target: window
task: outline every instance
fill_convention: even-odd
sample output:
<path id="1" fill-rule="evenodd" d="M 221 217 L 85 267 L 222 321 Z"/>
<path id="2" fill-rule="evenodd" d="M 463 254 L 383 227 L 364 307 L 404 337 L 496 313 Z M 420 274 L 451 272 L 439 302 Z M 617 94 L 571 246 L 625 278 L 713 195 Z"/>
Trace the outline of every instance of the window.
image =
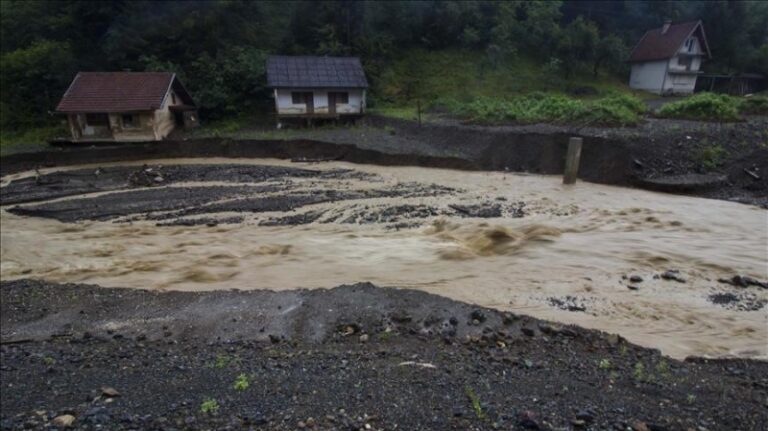
<path id="1" fill-rule="evenodd" d="M 311 92 L 293 92 L 291 93 L 292 99 L 292 103 L 295 104 L 305 104 L 313 98 L 313 93 Z"/>
<path id="2" fill-rule="evenodd" d="M 96 113 L 98 114 L 86 114 L 86 124 L 89 126 L 109 126 L 109 118 L 107 114 Z"/>
<path id="3" fill-rule="evenodd" d="M 686 40 L 685 46 L 688 52 L 693 52 L 694 42 L 693 38 L 690 38 Z"/>
<path id="4" fill-rule="evenodd" d="M 348 93 L 346 92 L 334 92 L 335 98 L 335 103 L 338 104 L 348 104 Z"/>
<path id="5" fill-rule="evenodd" d="M 133 128 L 137 127 L 137 125 L 136 116 L 132 114 L 124 114 L 120 117 L 122 118 L 122 122 L 123 128 Z"/>

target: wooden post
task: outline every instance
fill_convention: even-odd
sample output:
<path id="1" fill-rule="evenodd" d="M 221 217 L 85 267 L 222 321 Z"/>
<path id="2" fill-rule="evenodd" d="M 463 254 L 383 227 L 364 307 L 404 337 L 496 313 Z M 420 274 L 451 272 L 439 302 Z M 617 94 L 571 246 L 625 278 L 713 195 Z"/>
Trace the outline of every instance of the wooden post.
<path id="1" fill-rule="evenodd" d="M 420 100 L 421 99 L 417 100 L 417 111 L 418 125 L 420 128 L 422 123 L 421 116 L 421 109 Z"/>
<path id="2" fill-rule="evenodd" d="M 565 170 L 563 180 L 563 184 L 574 184 L 576 181 L 580 160 L 580 156 L 582 147 L 582 137 L 571 137 L 569 141 L 566 158 Z"/>

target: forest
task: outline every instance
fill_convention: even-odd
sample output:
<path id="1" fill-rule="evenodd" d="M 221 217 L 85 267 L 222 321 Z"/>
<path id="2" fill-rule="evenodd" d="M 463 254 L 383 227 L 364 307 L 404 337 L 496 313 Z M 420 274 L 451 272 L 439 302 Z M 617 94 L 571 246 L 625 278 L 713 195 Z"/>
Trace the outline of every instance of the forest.
<path id="1" fill-rule="evenodd" d="M 370 106 L 394 106 L 418 99 L 432 100 L 445 96 L 468 99 L 479 94 L 499 96 L 537 91 L 557 91 L 580 82 L 621 87 L 627 80 L 627 54 L 646 30 L 659 26 L 667 19 L 677 22 L 702 19 L 713 57 L 705 66 L 706 72 L 750 72 L 768 75 L 768 2 L 728 1 L 504 1 L 236 1 L 77 1 L 1 1 L 0 42 L 2 76 L 1 127 L 4 132 L 39 127 L 57 121 L 51 112 L 77 71 L 161 70 L 176 72 L 196 100 L 205 119 L 215 119 L 267 109 L 270 105 L 264 77 L 265 59 L 269 54 L 360 55 L 371 83 Z"/>

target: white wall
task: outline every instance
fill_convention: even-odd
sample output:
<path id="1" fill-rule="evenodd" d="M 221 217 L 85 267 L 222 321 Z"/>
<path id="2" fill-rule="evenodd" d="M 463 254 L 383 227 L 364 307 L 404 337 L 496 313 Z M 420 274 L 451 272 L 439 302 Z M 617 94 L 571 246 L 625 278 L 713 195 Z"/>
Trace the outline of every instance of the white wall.
<path id="1" fill-rule="evenodd" d="M 630 88 L 634 89 L 647 91 L 659 94 L 662 93 L 662 86 L 667 87 L 667 85 L 664 81 L 668 63 L 668 60 L 660 60 L 657 61 L 633 63 L 631 68 L 630 83 Z"/>
<path id="2" fill-rule="evenodd" d="M 306 104 L 293 104 L 292 97 L 292 92 L 313 92 L 314 114 L 329 114 L 328 97 L 328 91 L 348 92 L 348 103 L 344 104 L 337 103 L 336 108 L 336 114 L 360 114 L 365 112 L 365 90 L 361 89 L 300 89 L 275 89 L 274 93 L 276 109 L 279 115 L 299 115 L 307 113 Z"/>

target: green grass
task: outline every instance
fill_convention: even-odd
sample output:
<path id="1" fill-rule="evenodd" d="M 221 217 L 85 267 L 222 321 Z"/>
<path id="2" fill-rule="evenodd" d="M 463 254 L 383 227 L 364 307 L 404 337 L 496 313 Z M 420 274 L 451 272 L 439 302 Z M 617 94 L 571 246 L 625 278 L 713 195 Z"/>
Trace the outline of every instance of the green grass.
<path id="1" fill-rule="evenodd" d="M 739 120 L 739 106 L 738 99 L 730 96 L 710 93 L 700 93 L 677 102 L 670 103 L 662 106 L 657 115 L 663 117 L 696 120 L 727 121 L 734 121 Z"/>
<path id="2" fill-rule="evenodd" d="M 739 107 L 739 109 L 742 114 L 755 115 L 768 115 L 768 96 L 752 96 L 750 97 L 746 97 L 741 100 Z"/>
<path id="3" fill-rule="evenodd" d="M 481 420 L 484 420 L 486 416 L 484 411 L 483 411 L 480 399 L 472 388 L 468 386 L 465 386 L 465 393 L 469 400 L 472 408 L 475 413 L 476 417 Z"/>
<path id="4" fill-rule="evenodd" d="M 249 380 L 247 375 L 243 373 L 239 375 L 236 379 L 234 384 L 233 387 L 236 391 L 245 391 L 250 385 Z"/>
<path id="5" fill-rule="evenodd" d="M 4 130 L 0 132 L 0 157 L 14 153 L 40 151 L 48 148 L 48 141 L 56 138 L 69 137 L 69 132 L 64 124 L 63 125 L 38 127 L 25 130 L 13 131 Z"/>
<path id="6" fill-rule="evenodd" d="M 588 100 L 575 99 L 558 93 L 536 93 L 504 99 L 487 97 L 476 99 L 466 104 L 456 103 L 449 106 L 448 111 L 475 123 L 502 123 L 509 122 L 525 124 L 540 122 L 586 125 L 607 125 L 611 126 L 632 125 L 638 123 L 645 110 L 645 104 L 634 96 L 618 93 L 612 93 L 600 98 Z"/>
<path id="7" fill-rule="evenodd" d="M 218 402 L 214 399 L 208 398 L 201 403 L 200 409 L 201 413 L 206 414 L 217 414 L 220 407 Z"/>
<path id="8" fill-rule="evenodd" d="M 716 169 L 723 164 L 727 156 L 727 151 L 721 145 L 707 145 L 698 151 L 695 156 L 696 160 L 700 163 L 705 170 L 711 171 Z"/>

